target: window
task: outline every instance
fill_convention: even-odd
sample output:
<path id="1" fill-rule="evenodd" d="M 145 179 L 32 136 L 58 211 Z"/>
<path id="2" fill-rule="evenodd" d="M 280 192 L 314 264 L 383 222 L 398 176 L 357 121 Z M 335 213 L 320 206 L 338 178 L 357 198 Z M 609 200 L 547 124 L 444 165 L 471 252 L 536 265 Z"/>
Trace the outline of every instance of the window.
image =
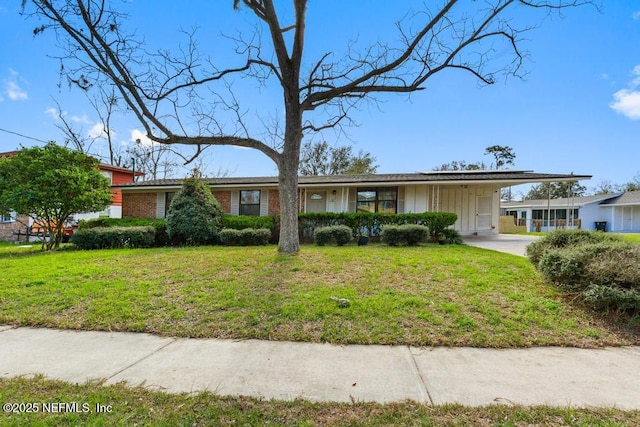
<path id="1" fill-rule="evenodd" d="M 260 200 L 261 194 L 260 190 L 244 190 L 240 192 L 239 214 L 241 215 L 260 216 Z"/>
<path id="2" fill-rule="evenodd" d="M 172 200 L 176 193 L 177 192 L 166 192 L 165 195 L 165 218 L 167 214 Z"/>
<path id="3" fill-rule="evenodd" d="M 568 219 L 568 222 L 571 226 L 579 216 L 579 209 L 575 208 L 576 209 L 540 209 L 532 210 L 532 220 L 543 220 L 543 226 L 547 226 L 549 221 L 551 226 L 555 226 L 556 220 L 562 220 L 566 223 Z"/>
<path id="4" fill-rule="evenodd" d="M 12 213 L 7 213 L 5 214 L 0 214 L 0 223 L 4 223 L 13 222 L 14 220 L 14 215 L 13 217 Z"/>
<path id="5" fill-rule="evenodd" d="M 384 187 L 380 188 L 357 188 L 357 206 L 356 211 L 360 212 L 397 213 L 397 187 Z"/>

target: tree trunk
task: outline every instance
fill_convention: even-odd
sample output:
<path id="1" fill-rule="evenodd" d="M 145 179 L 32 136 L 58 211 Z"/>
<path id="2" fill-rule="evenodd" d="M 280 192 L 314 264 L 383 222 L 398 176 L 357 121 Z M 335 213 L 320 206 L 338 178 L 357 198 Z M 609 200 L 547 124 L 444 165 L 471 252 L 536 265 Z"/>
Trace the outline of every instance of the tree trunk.
<path id="1" fill-rule="evenodd" d="M 285 130 L 284 145 L 279 164 L 279 184 L 280 218 L 279 252 L 287 254 L 299 252 L 300 248 L 298 229 L 298 170 L 300 159 L 300 148 L 302 137 L 302 118 L 298 104 L 291 99 L 289 103 L 285 101 L 287 109 Z"/>

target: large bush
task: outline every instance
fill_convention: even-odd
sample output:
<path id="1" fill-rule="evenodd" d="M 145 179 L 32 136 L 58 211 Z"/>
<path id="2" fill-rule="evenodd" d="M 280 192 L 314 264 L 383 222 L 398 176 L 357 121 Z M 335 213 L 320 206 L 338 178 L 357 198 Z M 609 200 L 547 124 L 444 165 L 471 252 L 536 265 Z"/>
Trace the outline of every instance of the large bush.
<path id="1" fill-rule="evenodd" d="M 538 264 L 543 254 L 547 249 L 571 247 L 589 243 L 616 242 L 622 241 L 619 236 L 607 234 L 602 232 L 596 232 L 585 230 L 556 230 L 549 233 L 539 240 L 528 245 L 526 251 L 528 257 L 534 265 Z"/>
<path id="2" fill-rule="evenodd" d="M 135 226 L 131 227 L 102 227 L 79 229 L 71 238 L 71 242 L 81 249 L 91 250 L 96 249 L 123 248 L 147 248 L 153 246 L 154 242 L 155 228 L 148 226 Z"/>
<path id="3" fill-rule="evenodd" d="M 578 293 L 586 303 L 596 309 L 602 310 L 628 313 L 634 315 L 640 314 L 640 246 L 624 242 L 618 237 L 599 232 L 561 230 L 550 233 L 527 248 L 527 253 L 543 275 L 548 279 L 561 287 Z"/>
<path id="4" fill-rule="evenodd" d="M 201 181 L 195 178 L 189 178 L 184 181 L 181 189 L 173 198 L 169 207 L 166 219 L 167 231 L 170 238 L 182 244 L 208 244 L 217 242 L 222 225 L 222 209 L 208 187 Z"/>

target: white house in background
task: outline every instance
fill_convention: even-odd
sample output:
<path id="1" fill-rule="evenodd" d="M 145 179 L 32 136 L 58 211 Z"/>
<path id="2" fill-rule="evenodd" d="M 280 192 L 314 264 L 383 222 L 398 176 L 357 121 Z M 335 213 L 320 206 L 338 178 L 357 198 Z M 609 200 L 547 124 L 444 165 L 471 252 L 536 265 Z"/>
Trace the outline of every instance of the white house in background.
<path id="1" fill-rule="evenodd" d="M 496 171 L 442 171 L 390 174 L 319 176 L 300 176 L 298 183 L 298 212 L 367 212 L 390 213 L 452 212 L 458 215 L 454 228 L 462 234 L 490 234 L 499 232 L 500 189 L 518 184 L 590 179 L 587 175 L 550 174 L 525 171 L 500 170 Z M 232 215 L 278 215 L 280 211 L 277 177 L 227 177 L 223 178 L 208 178 L 203 180 L 210 188 L 225 213 Z M 122 192 L 122 217 L 164 218 L 173 195 L 180 190 L 182 180 L 170 179 L 121 184 L 113 187 Z"/>
<path id="2" fill-rule="evenodd" d="M 613 232 L 640 232 L 640 191 L 622 193 L 572 198 L 530 200 L 502 202 L 501 207 L 501 214 L 513 216 L 517 224 L 526 226 L 528 231 L 535 231 L 539 228 L 542 231 L 552 230 L 556 228 L 581 228 L 589 230 L 600 228 Z"/>

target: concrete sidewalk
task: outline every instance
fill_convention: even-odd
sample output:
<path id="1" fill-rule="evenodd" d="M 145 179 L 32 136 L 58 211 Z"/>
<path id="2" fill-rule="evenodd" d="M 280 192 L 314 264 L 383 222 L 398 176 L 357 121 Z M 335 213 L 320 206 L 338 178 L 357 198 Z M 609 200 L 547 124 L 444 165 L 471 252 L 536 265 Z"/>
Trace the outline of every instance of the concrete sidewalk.
<path id="1" fill-rule="evenodd" d="M 526 246 L 540 238 L 539 236 L 516 235 L 508 234 L 500 234 L 496 235 L 463 236 L 464 243 L 468 245 L 511 254 L 521 256 L 526 256 Z"/>
<path id="2" fill-rule="evenodd" d="M 374 401 L 384 403 L 409 399 L 428 404 L 458 403 L 475 406 L 497 403 L 533 405 L 616 407 L 622 409 L 640 409 L 640 347 L 611 348 L 592 350 L 553 347 L 510 350 L 499 350 L 468 348 L 418 348 L 406 346 L 353 346 L 249 340 L 187 339 L 159 337 L 147 334 L 67 331 L 0 326 L 0 377 L 11 377 L 41 373 L 50 378 L 76 383 L 105 378 L 107 384 L 125 382 L 167 392 L 196 392 L 206 390 L 222 395 L 241 395 L 288 400 L 302 398 L 314 401 Z"/>

